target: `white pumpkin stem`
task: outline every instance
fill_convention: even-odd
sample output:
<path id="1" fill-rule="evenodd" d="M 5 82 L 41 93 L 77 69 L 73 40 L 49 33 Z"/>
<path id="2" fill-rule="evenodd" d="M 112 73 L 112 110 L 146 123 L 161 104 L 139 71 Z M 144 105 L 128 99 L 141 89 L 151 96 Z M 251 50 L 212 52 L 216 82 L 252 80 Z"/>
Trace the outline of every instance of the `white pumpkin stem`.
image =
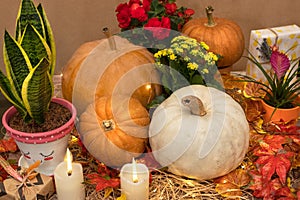
<path id="1" fill-rule="evenodd" d="M 103 32 L 107 38 L 109 42 L 109 45 L 112 51 L 116 50 L 116 45 L 115 41 L 110 32 L 109 28 L 106 27 L 102 29 Z"/>
<path id="2" fill-rule="evenodd" d="M 204 24 L 209 27 L 214 27 L 216 24 L 214 20 L 213 15 L 214 8 L 212 6 L 208 6 L 207 8 L 206 6 L 206 13 L 208 21 L 207 24 Z"/>
<path id="3" fill-rule="evenodd" d="M 195 115 L 202 116 L 206 115 L 207 111 L 206 113 L 204 106 L 202 102 L 198 97 L 191 95 L 187 96 L 186 96 L 182 98 L 182 103 L 183 105 L 188 107 L 190 109 L 191 113 Z"/>

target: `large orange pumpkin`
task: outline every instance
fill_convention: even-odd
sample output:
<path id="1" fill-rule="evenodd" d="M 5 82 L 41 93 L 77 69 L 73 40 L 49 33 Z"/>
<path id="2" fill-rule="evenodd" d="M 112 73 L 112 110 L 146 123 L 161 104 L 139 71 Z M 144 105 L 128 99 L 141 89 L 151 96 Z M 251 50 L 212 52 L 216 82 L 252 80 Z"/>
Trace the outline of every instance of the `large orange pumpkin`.
<path id="1" fill-rule="evenodd" d="M 85 108 L 97 98 L 108 95 L 119 94 L 130 96 L 138 99 L 145 107 L 156 95 L 160 93 L 161 89 L 159 85 L 159 77 L 155 68 L 153 55 L 145 48 L 134 45 L 127 40 L 117 36 L 113 36 L 108 39 L 105 39 L 89 42 L 82 45 L 77 49 L 67 64 L 63 69 L 62 86 L 62 91 L 63 97 L 75 104 L 79 114 L 83 112 Z M 115 41 L 115 45 L 116 49 L 111 48 L 111 40 Z"/>
<path id="2" fill-rule="evenodd" d="M 103 97 L 96 99 L 94 104 L 90 104 L 80 117 L 79 124 L 79 133 L 86 148 L 95 158 L 107 165 L 119 167 L 126 163 L 131 162 L 132 158 L 138 156 L 144 152 L 148 139 L 148 127 L 150 120 L 148 113 L 144 106 L 135 98 L 130 98 L 118 95 L 115 95 L 110 97 Z"/>
<path id="3" fill-rule="evenodd" d="M 227 19 L 221 18 L 213 18 L 212 14 L 214 9 L 210 6 L 206 8 L 207 18 L 203 18 L 193 19 L 186 23 L 183 28 L 182 32 L 187 35 L 195 39 L 200 42 L 201 41 L 205 42 L 210 48 L 210 52 L 211 51 L 222 56 L 219 60 L 217 64 L 219 68 L 224 68 L 230 66 L 236 62 L 240 59 L 243 53 L 245 44 L 244 36 L 242 31 L 239 25 L 232 21 Z"/>

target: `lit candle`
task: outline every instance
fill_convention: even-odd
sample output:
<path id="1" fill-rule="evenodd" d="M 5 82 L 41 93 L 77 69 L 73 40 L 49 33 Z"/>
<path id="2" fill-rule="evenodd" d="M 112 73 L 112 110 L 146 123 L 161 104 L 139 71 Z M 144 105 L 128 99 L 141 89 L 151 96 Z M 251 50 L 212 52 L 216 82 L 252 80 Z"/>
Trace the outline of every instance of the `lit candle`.
<path id="1" fill-rule="evenodd" d="M 125 164 L 122 168 L 120 174 L 121 183 L 121 187 L 122 193 L 126 194 L 126 200 L 148 200 L 149 198 L 149 171 L 146 165 L 140 163 L 136 163 L 134 159 L 133 158 L 132 163 Z"/>
<path id="2" fill-rule="evenodd" d="M 54 172 L 54 176 L 56 189 L 58 200 L 65 200 L 69 199 L 76 200 L 84 200 L 85 198 L 85 191 L 83 183 L 84 179 L 83 178 L 83 173 L 81 164 L 72 162 L 72 157 L 71 153 L 68 148 L 67 151 L 66 156 L 66 160 L 58 165 L 55 170 Z"/>

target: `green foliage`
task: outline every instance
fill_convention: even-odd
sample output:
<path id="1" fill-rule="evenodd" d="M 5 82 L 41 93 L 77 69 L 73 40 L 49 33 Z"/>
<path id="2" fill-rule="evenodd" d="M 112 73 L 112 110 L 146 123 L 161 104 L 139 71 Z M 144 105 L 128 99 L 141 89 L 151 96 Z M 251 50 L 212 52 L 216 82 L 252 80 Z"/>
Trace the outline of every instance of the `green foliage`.
<path id="1" fill-rule="evenodd" d="M 6 68 L 6 75 L 0 71 L 0 89 L 4 96 L 14 105 L 21 115 L 26 121 L 33 120 L 37 123 L 44 123 L 44 116 L 47 111 L 53 95 L 54 85 L 53 87 L 52 77 L 54 73 L 56 55 L 54 39 L 52 31 L 45 12 L 41 4 L 36 7 L 31 0 L 22 0 L 20 6 L 19 12 L 16 21 L 16 35 L 14 39 L 6 30 L 4 34 L 4 61 Z"/>

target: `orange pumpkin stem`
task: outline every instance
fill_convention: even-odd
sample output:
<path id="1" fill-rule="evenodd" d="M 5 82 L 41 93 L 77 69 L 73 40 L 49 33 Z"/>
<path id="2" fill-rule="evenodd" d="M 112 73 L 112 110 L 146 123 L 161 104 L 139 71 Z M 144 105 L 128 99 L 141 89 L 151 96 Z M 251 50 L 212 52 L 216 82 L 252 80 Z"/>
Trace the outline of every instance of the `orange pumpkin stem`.
<path id="1" fill-rule="evenodd" d="M 206 26 L 211 27 L 215 26 L 216 24 L 213 17 L 213 12 L 214 10 L 212 6 L 208 6 L 207 8 L 206 6 L 206 13 L 208 21 L 206 25 L 205 23 Z"/>
<path id="2" fill-rule="evenodd" d="M 110 32 L 109 28 L 106 27 L 102 29 L 103 32 L 107 38 L 109 42 L 109 45 L 112 51 L 116 50 L 116 45 L 115 41 Z"/>
<path id="3" fill-rule="evenodd" d="M 183 105 L 188 107 L 190 109 L 191 113 L 195 115 L 202 116 L 206 115 L 208 113 L 205 110 L 204 106 L 202 102 L 198 97 L 191 95 L 187 96 L 186 96 L 182 98 L 182 103 Z"/>

